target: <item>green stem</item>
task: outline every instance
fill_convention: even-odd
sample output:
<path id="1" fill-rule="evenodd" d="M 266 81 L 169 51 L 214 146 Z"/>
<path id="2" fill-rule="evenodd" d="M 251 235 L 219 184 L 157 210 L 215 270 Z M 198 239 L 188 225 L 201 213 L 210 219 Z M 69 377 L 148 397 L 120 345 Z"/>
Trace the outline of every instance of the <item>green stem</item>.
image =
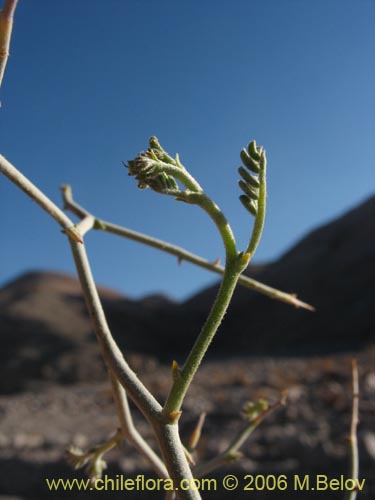
<path id="1" fill-rule="evenodd" d="M 227 220 L 218 206 L 204 193 L 199 193 L 185 192 L 187 202 L 198 205 L 207 212 L 218 228 L 224 244 L 226 252 L 226 263 L 222 282 L 217 296 L 207 319 L 186 360 L 182 370 L 178 372 L 166 402 L 163 409 L 163 415 L 168 419 L 173 419 L 177 418 L 183 401 L 192 380 L 226 312 L 240 275 L 246 266 L 247 260 L 243 255 L 238 253 L 234 236 Z"/>
<path id="2" fill-rule="evenodd" d="M 177 246 L 164 241 L 109 222 L 95 217 L 96 221 L 94 229 L 103 231 L 138 242 L 165 252 L 177 257 L 179 261 L 184 260 L 191 263 L 216 273 L 223 275 L 225 270 L 223 266 L 208 261 Z M 295 295 L 281 291 L 261 283 L 247 276 L 241 275 L 239 278 L 238 283 L 243 286 L 256 291 L 273 299 L 278 300 L 298 308 L 299 307 L 312 311 L 314 311 L 313 307 L 297 299 Z M 71 187 L 64 184 L 61 188 L 63 195 L 64 205 L 65 209 L 69 210 L 74 214 L 81 219 L 91 215 L 87 210 L 82 207 L 73 199 Z"/>
<path id="3" fill-rule="evenodd" d="M 235 239 L 231 228 L 226 218 L 221 210 L 216 203 L 207 196 L 204 192 L 198 193 L 186 191 L 182 193 L 181 200 L 200 206 L 211 218 L 217 227 L 221 236 L 225 248 L 227 261 L 236 258 L 238 253 Z"/>
<path id="4" fill-rule="evenodd" d="M 194 477 L 203 477 L 215 470 L 230 462 L 240 459 L 242 456 L 240 449 L 246 442 L 254 431 L 263 421 L 269 414 L 281 406 L 285 405 L 285 395 L 283 395 L 280 400 L 271 405 L 263 411 L 255 418 L 237 435 L 226 449 L 217 456 L 205 463 L 201 463 L 193 469 Z"/>
<path id="5" fill-rule="evenodd" d="M 194 192 L 203 192 L 202 188 L 196 180 L 189 173 L 182 165 L 180 167 L 161 162 L 160 163 L 162 167 L 162 171 L 168 175 L 171 175 L 181 182 L 186 188 Z"/>
<path id="6" fill-rule="evenodd" d="M 172 388 L 163 409 L 163 414 L 168 419 L 172 415 L 180 411 L 181 406 L 190 384 L 216 332 L 226 312 L 242 269 L 242 264 L 239 258 L 228 260 L 221 285 L 218 294 L 207 319 L 198 337 L 195 342 L 187 359 L 182 369 L 175 378 Z"/>

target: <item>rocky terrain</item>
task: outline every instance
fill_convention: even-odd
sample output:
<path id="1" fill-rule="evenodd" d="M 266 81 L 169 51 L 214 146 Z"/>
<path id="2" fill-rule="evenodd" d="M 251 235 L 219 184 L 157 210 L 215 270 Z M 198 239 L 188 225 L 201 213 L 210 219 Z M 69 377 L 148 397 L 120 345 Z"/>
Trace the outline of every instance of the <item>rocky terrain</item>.
<path id="1" fill-rule="evenodd" d="M 273 401 L 285 389 L 289 390 L 288 404 L 265 421 L 242 450 L 245 456 L 241 462 L 229 465 L 214 476 L 220 480 L 224 474 L 286 474 L 291 481 L 295 474 L 325 474 L 333 478 L 347 473 L 348 461 L 347 440 L 351 410 L 350 361 L 353 356 L 359 360 L 361 389 L 359 439 L 362 478 L 366 478 L 366 488 L 359 498 L 375 497 L 375 292 L 375 197 L 338 219 L 314 231 L 276 262 L 248 271 L 259 280 L 297 295 L 318 308 L 315 313 L 294 309 L 243 289 L 238 289 L 221 329 L 187 399 L 181 423 L 186 433 L 203 410 L 209 413 L 196 460 L 206 460 L 225 447 L 244 423 L 239 413 L 246 401 L 264 397 Z M 69 468 L 64 459 L 64 450 L 70 444 L 85 447 L 98 443 L 114 431 L 117 425 L 105 372 L 76 279 L 62 274 L 31 272 L 5 285 L 0 291 L 0 332 L 2 345 L 0 355 L 0 500 L 44 498 L 81 497 L 83 492 L 48 492 L 44 478 L 85 477 Z M 170 360 L 182 359 L 210 307 L 217 287 L 210 287 L 184 303 L 177 303 L 159 295 L 135 301 L 102 287 L 100 293 L 112 331 L 121 348 L 125 349 L 134 368 L 163 402 L 170 383 Z M 342 491 L 319 492 L 315 491 L 227 492 L 219 488 L 216 492 L 206 493 L 203 498 L 283 498 L 343 498 Z M 109 456 L 108 475 L 124 474 L 130 478 L 141 472 L 150 478 L 154 475 L 125 443 L 122 450 L 113 450 Z M 125 493 L 130 498 L 163 498 L 154 493 Z M 149 436 L 147 426 L 136 412 L 135 417 L 142 434 Z M 126 492 L 90 493 L 93 498 L 106 494 L 118 499 Z"/>
<path id="2" fill-rule="evenodd" d="M 217 492 L 205 493 L 204 498 L 307 499 L 343 499 L 343 491 L 293 491 L 293 480 L 296 473 L 302 477 L 308 474 L 312 481 L 319 473 L 334 479 L 342 475 L 348 478 L 348 434 L 351 410 L 350 355 L 304 359 L 263 359 L 235 358 L 205 363 L 188 395 L 181 421 L 183 434 L 188 435 L 201 412 L 206 410 L 207 416 L 196 459 L 198 463 L 205 461 L 224 449 L 246 423 L 239 413 L 247 401 L 265 397 L 272 402 L 279 398 L 280 392 L 287 388 L 289 392 L 287 405 L 277 410 L 262 423 L 242 449 L 244 458 L 237 463 L 230 464 L 209 476 L 217 479 Z M 104 382 L 81 383 L 70 386 L 48 385 L 35 392 L 29 391 L 0 398 L 0 500 L 80 498 L 84 493 L 76 490 L 68 493 L 47 491 L 45 478 L 85 478 L 84 472 L 72 470 L 64 458 L 64 450 L 72 444 L 86 449 L 108 438 L 116 430 L 117 424 L 108 384 Z M 359 498 L 371 500 L 375 494 L 375 430 L 374 426 L 375 404 L 375 387 L 374 352 L 357 354 L 361 373 L 360 423 L 358 431 L 360 456 L 360 477 L 366 480 L 366 486 Z M 230 473 L 242 479 L 247 474 L 286 475 L 289 486 L 286 491 L 254 492 L 246 491 L 226 492 L 220 485 L 221 478 Z M 125 442 L 121 449 L 109 452 L 107 474 L 114 479 L 119 473 L 131 479 L 141 472 L 148 479 L 156 476 Z M 162 402 L 170 383 L 170 369 L 149 362 L 143 369 L 142 378 Z M 113 498 L 164 498 L 154 492 L 120 492 L 89 492 L 91 499 L 107 495 Z M 153 443 L 149 429 L 141 417 L 134 411 L 138 429 Z"/>

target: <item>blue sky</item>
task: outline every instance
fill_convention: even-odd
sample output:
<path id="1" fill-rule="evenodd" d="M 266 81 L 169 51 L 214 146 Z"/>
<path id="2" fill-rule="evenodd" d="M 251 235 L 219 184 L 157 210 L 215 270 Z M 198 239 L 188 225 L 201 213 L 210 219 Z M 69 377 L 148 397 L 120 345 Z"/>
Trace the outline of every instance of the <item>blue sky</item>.
<path id="1" fill-rule="evenodd" d="M 66 0 L 62 2 L 20 0 L 17 8 L 9 62 L 0 95 L 0 152 L 60 205 L 59 184 L 71 183 L 76 200 L 97 216 L 178 244 L 213 261 L 224 255 L 220 240 L 210 220 L 202 211 L 149 191 L 138 191 L 135 180 L 129 177 L 121 164 L 146 148 L 149 135 L 156 135 L 169 153 L 179 152 L 181 160 L 228 216 L 240 247 L 247 245 L 252 220 L 238 200 L 239 151 L 253 138 L 268 150 L 268 210 L 264 234 L 254 262 L 274 260 L 313 228 L 336 217 L 374 193 L 375 39 L 375 3 L 371 0 L 304 0 L 171 1 L 131 0 Z M 186 263 L 178 266 L 175 258 L 107 234 L 90 231 L 85 240 L 96 280 L 133 297 L 161 291 L 180 300 L 218 279 Z M 0 201 L 2 233 L 0 251 L 0 284 L 30 269 L 56 270 L 75 274 L 69 248 L 55 223 L 4 178 L 0 180 Z"/>

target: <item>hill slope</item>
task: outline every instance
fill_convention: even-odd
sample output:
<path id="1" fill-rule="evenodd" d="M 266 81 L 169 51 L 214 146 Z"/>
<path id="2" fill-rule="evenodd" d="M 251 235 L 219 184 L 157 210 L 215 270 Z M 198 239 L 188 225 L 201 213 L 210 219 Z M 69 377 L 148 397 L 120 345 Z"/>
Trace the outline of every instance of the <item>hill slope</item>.
<path id="1" fill-rule="evenodd" d="M 276 262 L 255 270 L 257 279 L 278 288 L 295 293 L 318 309 L 315 313 L 294 309 L 238 286 L 229 311 L 210 350 L 210 354 L 228 355 L 245 354 L 305 354 L 330 352 L 360 348 L 375 341 L 375 322 L 373 312 L 375 308 L 375 196 L 340 218 L 312 232 Z M 54 380 L 67 383 L 82 380 L 103 379 L 104 371 L 77 280 L 63 274 L 34 272 L 22 276 L 0 290 L 1 363 L 0 392 L 10 392 L 21 389 L 37 380 Z M 205 318 L 217 290 L 216 286 L 204 290 L 184 303 L 178 304 L 162 296 L 149 297 L 138 301 L 128 299 L 110 290 L 101 288 L 100 292 L 111 329 L 121 348 L 128 352 L 145 353 L 170 361 L 172 357 L 180 358 L 191 345 Z M 136 363 L 140 358 L 133 357 Z"/>

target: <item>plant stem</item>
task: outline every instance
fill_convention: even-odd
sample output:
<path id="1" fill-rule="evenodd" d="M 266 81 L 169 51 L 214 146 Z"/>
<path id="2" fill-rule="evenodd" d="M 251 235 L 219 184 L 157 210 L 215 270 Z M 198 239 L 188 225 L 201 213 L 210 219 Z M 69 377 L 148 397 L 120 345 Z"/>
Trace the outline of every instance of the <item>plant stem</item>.
<path id="1" fill-rule="evenodd" d="M 103 355 L 108 366 L 114 372 L 140 409 L 149 415 L 153 413 L 160 413 L 161 409 L 160 405 L 144 386 L 126 362 L 110 332 L 92 275 L 81 235 L 70 219 L 42 192 L 7 160 L 0 154 L 0 172 L 7 176 L 11 182 L 15 184 L 37 203 L 62 226 L 70 241 L 81 285 L 88 309 L 93 322 L 98 339 L 103 351 Z M 87 217 L 87 222 L 91 223 L 92 219 Z"/>
<path id="2" fill-rule="evenodd" d="M 168 163 L 160 162 L 163 167 L 163 172 L 173 176 L 177 179 L 189 190 L 193 192 L 204 192 L 199 184 L 189 172 L 180 164 L 180 167 L 169 164 Z"/>
<path id="3" fill-rule="evenodd" d="M 179 436 L 177 421 L 172 425 L 162 418 L 161 406 L 141 382 L 126 362 L 112 337 L 108 327 L 90 268 L 84 246 L 70 240 L 73 254 L 89 314 L 93 322 L 104 360 L 109 370 L 112 371 L 155 431 L 156 435 L 170 477 L 177 486 L 183 481 L 192 481 L 193 477 Z M 199 492 L 189 489 L 178 491 L 177 496 L 180 500 L 200 500 Z"/>
<path id="4" fill-rule="evenodd" d="M 96 222 L 94 229 L 100 230 L 144 244 L 175 256 L 181 261 L 184 260 L 215 273 L 223 275 L 225 270 L 223 266 L 208 261 L 180 247 L 161 240 L 112 223 L 95 217 Z M 312 311 L 316 310 L 310 305 L 301 301 L 293 294 L 286 293 L 261 283 L 249 277 L 242 274 L 238 280 L 238 284 L 274 299 L 296 307 Z M 67 185 L 61 186 L 64 203 L 64 207 L 81 219 L 91 215 L 86 209 L 81 206 L 73 199 L 71 187 Z"/>
<path id="5" fill-rule="evenodd" d="M 41 191 L 28 179 L 7 160 L 7 159 L 0 155 L 0 173 L 3 173 L 14 184 L 22 190 L 34 201 L 39 205 L 60 224 L 66 234 L 75 241 L 82 242 L 82 238 L 72 221 L 68 218 L 60 208 L 56 205 Z"/>
<path id="6" fill-rule="evenodd" d="M 241 270 L 238 257 L 227 263 L 222 282 L 218 294 L 207 319 L 198 337 L 195 342 L 183 367 L 175 378 L 173 385 L 163 409 L 163 414 L 167 419 L 176 412 L 180 411 L 182 403 L 191 382 L 212 340 L 225 314 L 229 304 L 239 277 Z"/>
<path id="7" fill-rule="evenodd" d="M 165 463 L 175 488 L 177 487 L 176 495 L 179 500 L 201 500 L 200 493 L 191 487 L 186 490 L 182 489 L 181 485 L 189 486 L 194 484 L 194 479 L 185 454 L 184 448 L 181 442 L 179 434 L 179 430 L 177 422 L 171 423 L 153 421 L 153 426 L 162 454 Z"/>
<path id="8" fill-rule="evenodd" d="M 225 248 L 227 261 L 236 259 L 238 251 L 237 252 L 236 242 L 231 228 L 226 218 L 221 210 L 216 203 L 212 200 L 204 193 L 194 193 L 189 196 L 189 202 L 194 203 L 201 207 L 212 219 L 219 231 Z"/>
<path id="9" fill-rule="evenodd" d="M 160 478 L 168 478 L 169 476 L 168 472 L 163 462 L 141 435 L 136 428 L 133 421 L 126 392 L 114 374 L 110 371 L 110 379 L 112 387 L 112 391 L 121 427 L 122 435 L 150 464 Z"/>
<path id="10" fill-rule="evenodd" d="M 14 14 L 18 1 L 19 0 L 5 0 L 4 3 L 3 8 L 0 13 L 0 87 L 1 87 L 9 54 L 9 50 L 12 31 Z"/>
<path id="11" fill-rule="evenodd" d="M 262 423 L 265 418 L 278 408 L 285 404 L 285 396 L 282 396 L 280 400 L 277 401 L 261 412 L 257 417 L 250 421 L 242 431 L 237 435 L 226 449 L 217 456 L 205 463 L 200 464 L 194 468 L 193 472 L 195 477 L 202 477 L 230 462 L 237 460 L 242 457 L 240 449 L 246 442 L 258 426 Z"/>
<path id="12" fill-rule="evenodd" d="M 357 361 L 353 359 L 352 364 L 352 414 L 349 440 L 350 448 L 350 461 L 349 476 L 354 482 L 356 484 L 358 483 L 359 469 L 359 457 L 358 448 L 357 429 L 359 418 L 358 416 L 359 412 L 359 382 Z M 348 489 L 346 496 L 345 495 L 346 500 L 355 500 L 357 496 L 357 488 L 350 491 Z"/>
<path id="13" fill-rule="evenodd" d="M 161 410 L 161 406 L 141 382 L 127 363 L 112 336 L 108 326 L 102 306 L 91 271 L 84 245 L 70 240 L 71 247 L 79 278 L 83 292 L 87 308 L 95 330 L 104 360 L 109 370 L 113 371 L 116 376 L 148 421 L 153 418 L 158 418 Z"/>
<path id="14" fill-rule="evenodd" d="M 91 271 L 82 238 L 76 229 L 72 230 L 73 225 L 69 218 L 46 196 L 39 189 L 4 158 L 0 155 L 0 172 L 5 174 L 10 180 L 20 188 L 31 198 L 35 201 L 63 227 L 68 236 L 85 300 L 98 340 L 104 360 L 110 373 L 113 373 L 151 425 L 157 434 L 157 438 L 170 476 L 177 486 L 185 477 L 188 481 L 193 480 L 191 471 L 178 435 L 178 424 L 169 425 L 162 421 L 162 407 L 142 383 L 128 365 L 112 336 L 107 323 L 101 303 Z M 186 491 L 181 490 L 177 494 L 178 500 L 201 500 L 198 492 L 190 489 Z M 76 233 L 81 239 L 72 237 Z"/>

